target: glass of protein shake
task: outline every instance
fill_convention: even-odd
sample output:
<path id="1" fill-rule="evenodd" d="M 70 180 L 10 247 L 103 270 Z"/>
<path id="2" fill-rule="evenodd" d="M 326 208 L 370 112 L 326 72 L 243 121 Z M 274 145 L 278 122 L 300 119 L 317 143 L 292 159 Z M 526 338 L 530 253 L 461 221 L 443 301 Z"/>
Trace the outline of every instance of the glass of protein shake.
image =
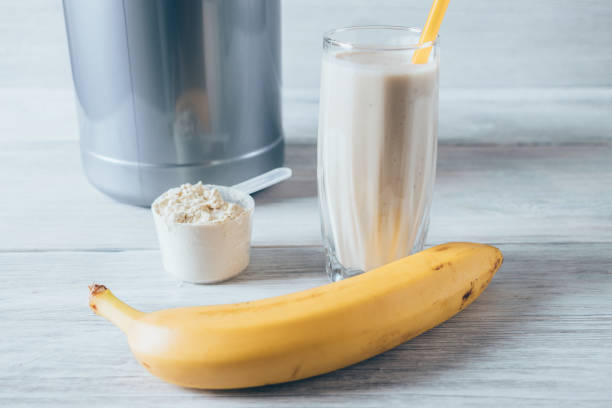
<path id="1" fill-rule="evenodd" d="M 329 32 L 324 36 L 318 136 L 318 187 L 327 272 L 334 281 L 375 268 L 413 253 L 422 250 L 429 223 L 429 211 L 433 190 L 436 166 L 438 117 L 438 79 L 439 53 L 437 40 L 419 45 L 420 29 L 388 26 L 363 26 L 343 28 Z M 428 60 L 421 64 L 412 63 L 415 50 L 431 48 Z"/>

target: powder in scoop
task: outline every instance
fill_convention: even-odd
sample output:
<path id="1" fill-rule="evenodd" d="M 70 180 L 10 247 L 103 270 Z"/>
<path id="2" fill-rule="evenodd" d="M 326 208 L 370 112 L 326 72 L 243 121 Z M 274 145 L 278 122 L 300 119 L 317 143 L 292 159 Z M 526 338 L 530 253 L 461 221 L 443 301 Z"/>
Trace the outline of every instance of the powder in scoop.
<path id="1" fill-rule="evenodd" d="M 238 217 L 245 213 L 244 208 L 238 204 L 225 201 L 217 189 L 205 187 L 201 181 L 196 184 L 184 184 L 179 187 L 173 188 L 167 191 L 157 198 L 152 205 L 152 210 L 168 223 L 208 224 L 221 223 Z"/>

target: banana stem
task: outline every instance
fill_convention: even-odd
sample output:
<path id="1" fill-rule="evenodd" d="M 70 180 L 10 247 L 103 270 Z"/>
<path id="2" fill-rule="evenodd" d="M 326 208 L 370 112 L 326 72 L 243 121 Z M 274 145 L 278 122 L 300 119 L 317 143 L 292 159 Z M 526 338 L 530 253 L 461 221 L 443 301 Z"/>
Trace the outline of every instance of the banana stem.
<path id="1" fill-rule="evenodd" d="M 119 328 L 126 334 L 129 327 L 133 322 L 145 314 L 133 308 L 123 302 L 114 296 L 111 291 L 104 286 L 95 283 L 89 286 L 90 292 L 89 303 L 90 307 L 95 313 L 104 317 Z"/>

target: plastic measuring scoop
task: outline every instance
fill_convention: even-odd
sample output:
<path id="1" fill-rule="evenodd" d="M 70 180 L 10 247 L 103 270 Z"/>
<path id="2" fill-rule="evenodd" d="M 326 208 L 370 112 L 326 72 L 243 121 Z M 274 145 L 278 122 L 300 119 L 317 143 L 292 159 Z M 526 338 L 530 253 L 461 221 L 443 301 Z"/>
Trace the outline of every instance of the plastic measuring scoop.
<path id="1" fill-rule="evenodd" d="M 434 41 L 437 37 L 443 18 L 450 0 L 434 0 L 424 28 L 421 33 L 419 41 L 419 45 Z M 427 63 L 431 51 L 431 47 L 427 47 L 416 50 L 411 61 L 415 64 L 422 64 Z"/>
<path id="2" fill-rule="evenodd" d="M 237 184 L 233 185 L 232 188 L 239 190 L 247 194 L 251 194 L 271 186 L 287 179 L 291 177 L 292 171 L 290 168 L 280 167 L 259 175 Z"/>

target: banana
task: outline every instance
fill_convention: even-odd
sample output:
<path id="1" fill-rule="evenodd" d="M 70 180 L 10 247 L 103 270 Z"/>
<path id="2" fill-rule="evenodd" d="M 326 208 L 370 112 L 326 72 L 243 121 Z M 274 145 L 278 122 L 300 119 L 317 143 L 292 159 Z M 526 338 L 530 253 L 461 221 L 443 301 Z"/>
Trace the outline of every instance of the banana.
<path id="1" fill-rule="evenodd" d="M 503 256 L 497 248 L 476 243 L 447 243 L 423 251 L 354 277 L 296 293 L 249 302 L 225 305 L 176 308 L 149 313 L 137 311 L 119 300 L 104 285 L 90 285 L 90 307 L 120 328 L 127 336 L 130 347 L 138 361 L 155 376 L 174 384 L 186 387 L 213 389 L 243 388 L 297 380 L 329 372 L 361 361 L 390 349 L 445 321 L 469 305 L 486 287 L 502 263 Z"/>

